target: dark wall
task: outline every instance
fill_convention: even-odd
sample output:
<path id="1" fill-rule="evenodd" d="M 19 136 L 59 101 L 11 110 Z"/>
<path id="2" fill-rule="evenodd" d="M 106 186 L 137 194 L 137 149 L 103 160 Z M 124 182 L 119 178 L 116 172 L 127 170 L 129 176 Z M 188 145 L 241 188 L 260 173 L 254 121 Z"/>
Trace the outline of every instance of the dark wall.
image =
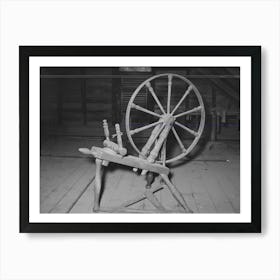
<path id="1" fill-rule="evenodd" d="M 102 120 L 107 119 L 110 126 L 117 122 L 121 123 L 123 130 L 125 111 L 130 97 L 139 84 L 148 77 L 156 74 L 169 72 L 176 73 L 186 76 L 196 85 L 202 96 L 205 104 L 207 115 L 206 130 L 209 136 L 212 128 L 213 116 L 214 112 L 219 124 L 217 139 L 239 139 L 238 127 L 239 121 L 238 117 L 239 111 L 239 68 L 150 68 L 151 72 L 136 71 L 130 72 L 122 71 L 118 68 L 57 68 L 43 67 L 41 71 L 41 136 L 46 137 L 52 135 L 95 136 L 103 136 Z M 158 81 L 153 85 L 162 103 L 166 105 L 166 92 L 167 86 L 166 81 L 163 79 Z M 173 108 L 179 100 L 186 85 L 177 80 L 172 86 L 172 92 L 174 99 Z M 138 104 L 147 108 L 151 107 L 153 102 L 148 92 L 142 91 L 138 98 Z M 191 99 L 186 101 L 182 110 L 191 108 L 195 105 Z M 195 124 L 195 115 L 191 121 Z"/>
<path id="2" fill-rule="evenodd" d="M 112 79 L 103 78 L 104 75 L 112 75 L 112 68 L 41 68 L 41 124 L 43 135 L 57 134 L 66 135 L 90 135 L 93 128 L 105 118 L 112 123 L 113 110 L 112 106 L 113 102 L 112 97 Z M 96 75 L 101 76 L 97 78 L 89 78 Z"/>

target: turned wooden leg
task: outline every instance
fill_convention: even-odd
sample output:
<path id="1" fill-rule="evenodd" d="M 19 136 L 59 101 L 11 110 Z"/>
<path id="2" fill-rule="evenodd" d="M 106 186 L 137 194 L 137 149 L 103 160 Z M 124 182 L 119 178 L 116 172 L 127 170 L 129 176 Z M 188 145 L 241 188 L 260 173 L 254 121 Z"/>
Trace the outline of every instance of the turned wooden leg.
<path id="1" fill-rule="evenodd" d="M 146 185 L 146 189 L 151 189 L 153 181 L 154 181 L 154 174 L 152 172 L 148 172 L 146 175 L 146 181 L 147 181 Z"/>
<path id="2" fill-rule="evenodd" d="M 98 212 L 100 208 L 100 195 L 102 183 L 101 181 L 102 173 L 102 160 L 96 158 L 95 162 L 96 164 L 96 171 L 94 185 L 94 203 L 93 210 L 94 212 Z"/>
<path id="3" fill-rule="evenodd" d="M 189 207 L 186 202 L 183 196 L 178 190 L 171 182 L 166 174 L 161 174 L 161 176 L 165 183 L 169 189 L 172 195 L 185 210 L 185 211 L 189 213 L 193 213 L 193 212 Z"/>
<path id="4" fill-rule="evenodd" d="M 153 181 L 154 181 L 154 174 L 152 172 L 148 172 L 146 176 L 147 183 L 145 188 L 146 188 L 145 192 L 145 196 L 152 204 L 157 209 L 161 212 L 166 212 L 166 210 L 160 202 L 156 197 L 151 189 Z"/>

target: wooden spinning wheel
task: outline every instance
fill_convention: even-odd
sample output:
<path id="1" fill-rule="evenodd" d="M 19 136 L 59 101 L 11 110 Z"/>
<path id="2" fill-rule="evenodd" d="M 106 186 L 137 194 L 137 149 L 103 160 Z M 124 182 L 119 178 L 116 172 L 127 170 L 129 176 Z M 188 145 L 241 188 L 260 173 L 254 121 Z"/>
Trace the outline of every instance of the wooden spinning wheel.
<path id="1" fill-rule="evenodd" d="M 184 77 L 177 74 L 166 73 L 153 76 L 141 83 L 133 93 L 128 104 L 126 114 L 126 130 L 128 139 L 132 146 L 141 158 L 148 158 L 149 160 L 148 154 L 154 142 L 160 147 L 160 153 L 155 161 L 164 165 L 180 159 L 188 155 L 196 145 L 202 134 L 205 122 L 205 110 L 202 98 L 198 90 L 194 85 L 194 84 Z M 131 116 L 134 110 L 140 111 L 149 115 L 155 117 L 156 121 L 141 127 L 138 127 L 132 130 L 131 123 Z M 135 101 L 140 92 L 146 87 L 158 108 L 159 113 L 137 105 Z M 155 82 L 160 78 L 166 78 L 167 87 L 166 96 L 166 104 L 162 104 L 151 84 L 151 82 Z M 178 102 L 172 107 L 172 96 L 174 96 L 172 90 L 172 84 L 175 79 L 178 79 L 182 81 L 186 84 L 186 90 L 182 94 Z M 166 157 L 167 149 L 167 137 L 170 132 L 172 132 L 180 148 L 181 152 L 173 157 L 168 158 Z M 154 127 L 154 128 L 148 140 L 141 150 L 138 148 L 133 139 L 133 135 L 149 129 Z M 180 122 L 180 118 L 194 113 L 198 114 L 200 117 L 199 125 L 197 130 L 192 129 Z M 183 103 L 192 94 L 197 100 L 197 106 L 179 113 L 177 112 L 179 108 L 183 107 Z M 191 144 L 186 148 L 177 132 L 176 128 L 184 130 L 193 137 Z M 157 139 L 160 134 L 166 125 L 170 125 L 170 128 L 164 137 Z"/>
<path id="2" fill-rule="evenodd" d="M 118 164 L 133 168 L 133 171 L 142 170 L 141 175 L 145 175 L 147 183 L 143 195 L 138 196 L 134 199 L 126 202 L 116 209 L 111 209 L 110 212 L 129 211 L 128 207 L 145 199 L 149 200 L 154 206 L 157 212 L 169 212 L 153 194 L 165 187 L 168 188 L 173 197 L 184 212 L 191 213 L 192 211 L 189 207 L 182 194 L 170 180 L 168 175 L 170 171 L 166 164 L 177 161 L 190 153 L 196 145 L 203 131 L 205 120 L 205 110 L 202 98 L 197 88 L 187 79 L 180 75 L 176 74 L 167 73 L 153 76 L 141 83 L 136 89 L 129 100 L 126 112 L 126 130 L 128 139 L 132 146 L 138 154 L 139 157 L 127 155 L 127 149 L 123 147 L 122 136 L 119 124 L 115 124 L 117 143 L 113 142 L 110 138 L 110 134 L 107 121 L 103 119 L 103 124 L 105 139 L 103 143 L 103 148 L 93 146 L 91 149 L 85 148 L 79 148 L 81 153 L 95 157 L 96 173 L 94 183 L 94 203 L 93 212 L 103 211 L 100 207 L 102 180 L 102 169 L 110 163 Z M 138 96 L 144 88 L 155 102 L 153 108 L 145 108 L 137 104 Z M 144 113 L 149 119 L 150 123 L 137 127 L 133 127 L 134 123 L 131 120 L 132 114 L 137 111 Z M 172 133 L 180 149 L 180 152 L 167 158 L 169 145 L 167 144 L 168 138 Z M 141 148 L 137 147 L 133 139 L 133 135 L 143 132 L 147 132 L 151 128 L 151 133 L 144 139 L 148 139 Z M 196 115 L 199 120 L 198 126 L 194 128 L 182 123 L 179 119 L 185 116 Z M 193 138 L 187 147 L 180 137 L 176 129 L 180 129 L 189 134 Z M 157 95 L 153 87 L 156 83 L 157 78 L 163 80 L 167 89 Z M 153 186 L 154 177 L 159 175 L 164 183 L 158 187 Z M 186 108 L 186 100 L 192 96 L 192 105 Z M 180 90 L 176 89 L 175 84 L 175 80 L 179 80 L 181 84 Z M 185 89 L 182 93 L 182 82 Z"/>

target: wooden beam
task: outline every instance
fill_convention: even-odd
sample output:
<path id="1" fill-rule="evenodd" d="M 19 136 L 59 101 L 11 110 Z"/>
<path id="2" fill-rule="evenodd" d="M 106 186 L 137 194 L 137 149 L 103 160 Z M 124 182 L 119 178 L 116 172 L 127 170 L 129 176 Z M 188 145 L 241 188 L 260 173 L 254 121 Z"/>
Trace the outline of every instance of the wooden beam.
<path id="1" fill-rule="evenodd" d="M 217 116 L 216 112 L 212 111 L 211 114 L 211 141 L 216 141 L 217 139 L 217 131 L 216 120 Z"/>
<path id="2" fill-rule="evenodd" d="M 147 79 L 153 76 L 155 74 L 149 75 L 136 75 L 138 74 L 132 75 L 110 75 L 106 74 L 96 75 L 64 75 L 60 74 L 56 75 L 51 75 L 43 74 L 39 76 L 41 77 L 39 78 L 48 79 L 73 79 L 77 78 L 78 79 L 82 78 L 91 79 L 105 78 L 112 79 L 126 78 L 135 79 L 135 78 L 142 79 Z M 216 78 L 223 79 L 239 79 L 240 75 L 234 75 L 230 74 L 226 75 L 216 74 L 204 74 L 206 75 L 200 74 L 192 74 L 188 75 L 185 75 L 186 78 L 190 78 L 195 79 L 195 78 L 202 79 Z"/>
<path id="3" fill-rule="evenodd" d="M 92 147 L 91 150 L 90 150 L 86 148 L 80 148 L 79 151 L 84 154 L 89 155 L 91 155 L 95 157 L 106 161 L 115 163 L 140 169 L 145 170 L 159 174 L 169 174 L 169 168 L 163 166 L 159 164 L 153 163 L 151 163 L 146 160 L 133 156 L 128 156 L 122 157 L 121 155 L 108 153 L 107 151 L 102 148 L 98 147 Z"/>
<path id="4" fill-rule="evenodd" d="M 235 101 L 239 103 L 240 100 L 239 93 L 230 86 L 224 81 L 219 78 L 210 78 L 211 82 L 213 83 L 220 89 L 229 97 Z M 208 74 L 206 70 L 204 69 L 199 68 L 197 71 L 204 75 L 206 75 Z"/>
<path id="5" fill-rule="evenodd" d="M 83 120 L 83 124 L 86 125 L 87 123 L 87 108 L 86 91 L 86 79 L 81 79 L 81 92 L 82 108 Z"/>

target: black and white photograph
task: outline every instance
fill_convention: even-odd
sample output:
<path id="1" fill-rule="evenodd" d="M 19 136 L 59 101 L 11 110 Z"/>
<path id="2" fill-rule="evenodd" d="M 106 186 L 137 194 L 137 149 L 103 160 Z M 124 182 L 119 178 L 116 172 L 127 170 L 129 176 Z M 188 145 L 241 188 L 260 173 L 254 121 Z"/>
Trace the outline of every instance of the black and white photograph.
<path id="1" fill-rule="evenodd" d="M 241 1 L 193 0 L 124 0 L 90 1 L 86 0 L 32 1 L 0 0 L 0 233 L 0 279 L 11 280 L 267 280 L 280 280 L 280 174 L 279 170 L 280 162 L 280 78 L 280 0 L 245 0 Z"/>
<path id="2" fill-rule="evenodd" d="M 55 231 L 72 225 L 78 231 L 178 231 L 197 231 L 210 230 L 235 231 L 259 231 L 259 185 L 256 170 L 251 164 L 252 159 L 259 159 L 258 141 L 259 137 L 259 125 L 252 120 L 259 118 L 259 87 L 258 83 L 260 47 L 252 47 L 60 47 L 35 47 L 21 46 L 20 51 L 22 68 L 20 73 L 21 89 L 20 93 L 22 119 L 29 123 L 22 121 L 21 130 L 22 159 L 28 160 L 28 164 L 22 166 L 21 202 L 22 222 L 41 224 L 44 231 L 53 230 L 43 224 L 52 224 Z M 25 178 L 24 168 L 29 168 L 29 177 Z M 29 147 L 28 154 L 24 147 L 28 143 Z M 33 137 L 25 138 L 27 131 Z"/>
<path id="3" fill-rule="evenodd" d="M 147 67 L 40 67 L 40 213 L 46 213 L 174 213 L 240 213 L 240 69 L 236 67 Z"/>

